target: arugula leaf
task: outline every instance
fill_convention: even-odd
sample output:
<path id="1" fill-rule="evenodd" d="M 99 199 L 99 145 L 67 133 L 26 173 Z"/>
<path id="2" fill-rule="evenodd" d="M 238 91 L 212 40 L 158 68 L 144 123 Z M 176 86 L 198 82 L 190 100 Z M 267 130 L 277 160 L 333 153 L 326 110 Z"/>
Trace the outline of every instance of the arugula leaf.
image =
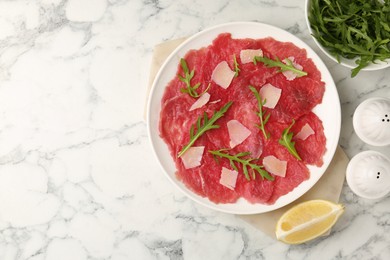
<path id="1" fill-rule="evenodd" d="M 313 36 L 340 62 L 341 57 L 349 59 L 356 59 L 356 66 L 351 72 L 351 77 L 355 77 L 360 71 L 368 65 L 379 61 L 383 61 L 390 58 L 390 25 L 390 1 L 366 0 L 310 0 L 310 7 L 308 17 L 310 25 L 313 30 Z"/>
<path id="2" fill-rule="evenodd" d="M 267 57 L 255 56 L 253 61 L 255 65 L 259 61 L 263 63 L 268 67 L 278 67 L 280 68 L 279 72 L 290 71 L 294 72 L 295 75 L 296 73 L 296 77 L 300 77 L 308 75 L 307 74 L 307 72 L 300 70 L 294 67 L 293 63 L 290 59 L 286 59 L 287 64 L 281 61 L 280 61 L 278 57 L 277 56 L 275 60 L 273 60 Z"/>
<path id="3" fill-rule="evenodd" d="M 237 77 L 240 71 L 240 69 L 238 63 L 236 59 L 236 55 L 235 54 L 233 55 L 234 67 L 235 75 L 233 76 Z"/>
<path id="4" fill-rule="evenodd" d="M 195 142 L 199 137 L 207 131 L 212 129 L 216 129 L 220 127 L 219 125 L 214 124 L 216 121 L 224 115 L 233 103 L 231 100 L 230 102 L 226 103 L 219 111 L 215 112 L 211 118 L 209 119 L 207 114 L 208 113 L 204 112 L 203 116 L 199 116 L 196 123 L 191 126 L 190 131 L 190 140 L 188 144 L 186 144 L 178 154 L 178 157 L 181 157 Z M 196 127 L 196 133 L 195 130 L 195 125 Z M 203 123 L 202 121 L 203 118 Z"/>
<path id="5" fill-rule="evenodd" d="M 195 71 L 193 70 L 190 71 L 188 67 L 187 63 L 185 59 L 181 58 L 180 61 L 180 63 L 184 73 L 184 77 L 180 75 L 178 75 L 178 78 L 183 82 L 186 84 L 186 88 L 182 88 L 181 91 L 183 93 L 187 93 L 192 97 L 197 98 L 199 97 L 206 92 L 207 92 L 211 84 L 209 84 L 205 91 L 199 94 L 196 90 L 199 88 L 200 84 L 201 83 L 198 83 L 193 86 L 192 87 L 190 82 L 194 76 Z"/>
<path id="6" fill-rule="evenodd" d="M 251 178 L 249 174 L 250 173 L 248 168 L 250 168 L 252 175 L 252 179 L 256 179 L 256 171 L 264 180 L 264 178 L 268 180 L 274 180 L 274 177 L 270 175 L 267 171 L 263 169 L 265 167 L 260 165 L 252 163 L 257 158 L 244 158 L 250 156 L 250 152 L 243 152 L 232 155 L 226 152 L 229 149 L 221 149 L 219 150 L 213 150 L 215 151 L 210 150 L 209 152 L 215 157 L 217 156 L 221 158 L 225 158 L 229 160 L 231 166 L 234 170 L 239 171 L 237 165 L 235 164 L 241 165 L 246 179 L 247 179 L 249 182 Z"/>
<path id="7" fill-rule="evenodd" d="M 270 115 L 269 113 L 265 115 L 264 116 L 263 110 L 263 106 L 266 102 L 266 99 L 263 101 L 261 97 L 259 92 L 253 86 L 249 86 L 250 89 L 254 94 L 258 102 L 259 111 L 256 113 L 258 116 L 260 120 L 260 124 L 256 126 L 261 129 L 261 130 L 265 138 L 267 139 L 271 136 L 270 135 L 265 129 L 265 124 L 268 122 Z"/>
<path id="8" fill-rule="evenodd" d="M 289 132 L 291 128 L 295 123 L 295 121 L 293 118 L 292 124 L 287 128 L 283 131 L 281 139 L 279 140 L 279 144 L 280 144 L 287 148 L 290 153 L 296 158 L 299 160 L 302 160 L 297 152 L 295 148 L 295 142 L 292 141 L 293 133 L 291 132 Z"/>

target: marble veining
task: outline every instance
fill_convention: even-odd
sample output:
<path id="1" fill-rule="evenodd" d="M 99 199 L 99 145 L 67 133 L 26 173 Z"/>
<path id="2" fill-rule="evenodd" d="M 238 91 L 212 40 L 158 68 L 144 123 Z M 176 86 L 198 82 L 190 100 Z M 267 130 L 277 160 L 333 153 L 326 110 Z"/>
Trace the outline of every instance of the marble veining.
<path id="1" fill-rule="evenodd" d="M 351 80 L 349 70 L 336 64 L 319 51 L 310 37 L 304 20 L 304 0 L 245 0 L 241 1 L 169 0 L 48 0 L 37 1 L 18 0 L 14 1 L 0 1 L 0 260 L 26 259 L 30 260 L 171 259 L 390 259 L 390 195 L 380 200 L 373 201 L 357 198 L 345 183 L 340 201 L 346 205 L 346 212 L 327 237 L 300 246 L 289 246 L 276 241 L 234 216 L 213 211 L 199 205 L 187 198 L 166 179 L 152 153 L 146 132 L 143 112 L 153 47 L 160 42 L 176 38 L 189 36 L 205 28 L 230 21 L 256 21 L 278 26 L 301 38 L 317 52 L 328 67 L 337 85 L 342 106 L 342 127 L 340 144 L 350 158 L 361 151 L 372 149 L 390 155 L 390 146 L 374 147 L 363 143 L 353 131 L 352 118 L 354 110 L 361 102 L 370 97 L 390 97 L 389 69 L 372 72 L 363 72 Z"/>

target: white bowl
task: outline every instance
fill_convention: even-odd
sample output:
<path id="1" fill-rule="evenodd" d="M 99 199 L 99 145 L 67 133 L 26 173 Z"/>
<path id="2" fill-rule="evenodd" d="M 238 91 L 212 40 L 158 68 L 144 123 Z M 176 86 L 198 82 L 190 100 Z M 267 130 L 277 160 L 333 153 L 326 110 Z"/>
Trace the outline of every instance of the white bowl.
<path id="1" fill-rule="evenodd" d="M 343 57 L 340 56 L 340 62 L 324 47 L 321 44 L 314 36 L 313 38 L 313 31 L 310 25 L 309 19 L 308 17 L 310 6 L 310 4 L 312 0 L 305 0 L 305 18 L 308 29 L 310 34 L 317 45 L 329 58 L 338 63 L 344 66 L 352 69 L 353 68 L 357 67 L 356 60 L 359 58 L 351 59 L 347 59 Z M 365 71 L 371 71 L 383 69 L 389 67 L 390 67 L 390 60 L 389 58 L 387 62 L 383 61 L 376 61 L 376 63 L 371 63 L 365 67 L 360 70 Z"/>

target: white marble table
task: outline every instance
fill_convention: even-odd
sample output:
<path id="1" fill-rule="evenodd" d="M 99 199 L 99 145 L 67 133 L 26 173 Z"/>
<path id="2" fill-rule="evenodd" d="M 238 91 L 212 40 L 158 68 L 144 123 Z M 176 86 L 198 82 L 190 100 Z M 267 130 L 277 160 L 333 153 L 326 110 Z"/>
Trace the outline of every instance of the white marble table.
<path id="1" fill-rule="evenodd" d="M 330 236 L 304 245 L 290 246 L 275 241 L 234 216 L 213 211 L 196 204 L 171 185 L 161 171 L 152 153 L 143 119 L 143 112 L 153 47 L 162 41 L 191 35 L 210 26 L 232 21 L 259 21 L 280 27 L 298 36 L 317 51 L 329 68 L 336 83 L 342 104 L 342 127 L 340 143 L 350 158 L 360 151 L 372 149 L 390 155 L 390 147 L 372 147 L 365 144 L 355 135 L 352 125 L 352 115 L 358 104 L 369 97 L 390 97 L 390 69 L 374 72 L 363 72 L 351 80 L 349 70 L 340 66 L 321 54 L 308 33 L 304 18 L 304 0 L 222 0 L 218 1 L 194 0 L 181 1 L 167 0 L 63 0 L 19 1 L 0 1 L 0 259 L 59 260 L 110 259 L 114 260 L 135 259 L 390 259 L 390 196 L 378 201 L 359 199 L 345 184 L 340 201 L 346 205 L 346 212 L 333 229 Z"/>

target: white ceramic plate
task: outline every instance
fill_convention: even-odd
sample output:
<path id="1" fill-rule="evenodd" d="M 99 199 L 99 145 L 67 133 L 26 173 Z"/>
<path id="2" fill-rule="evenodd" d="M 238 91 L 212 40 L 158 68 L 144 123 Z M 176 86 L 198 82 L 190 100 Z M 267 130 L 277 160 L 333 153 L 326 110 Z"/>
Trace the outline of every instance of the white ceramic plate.
<path id="1" fill-rule="evenodd" d="M 337 61 L 336 57 L 331 54 L 327 49 L 322 46 L 320 42 L 314 37 L 312 36 L 313 39 L 317 45 L 329 58 L 338 63 L 344 66 L 352 69 L 353 68 L 357 67 L 357 66 L 356 62 L 357 58 L 353 59 L 348 59 L 341 57 L 340 58 L 340 62 Z M 367 66 L 362 69 L 362 71 L 371 71 L 378 70 L 386 68 L 390 66 L 390 61 L 384 62 L 386 61 L 377 61 L 377 63 L 371 63 Z M 306 24 L 307 24 L 310 35 L 312 35 L 313 31 L 310 25 L 308 14 L 310 7 L 311 0 L 305 0 L 305 14 Z"/>
<path id="2" fill-rule="evenodd" d="M 337 146 L 340 132 L 341 120 L 340 103 L 336 87 L 332 78 L 327 68 L 321 60 L 312 49 L 302 41 L 293 35 L 279 28 L 264 24 L 251 22 L 236 22 L 221 25 L 199 32 L 176 48 L 161 67 L 154 81 L 148 103 L 147 119 L 148 131 L 153 150 L 162 168 L 169 180 L 190 198 L 199 203 L 213 209 L 224 212 L 238 214 L 253 214 L 271 211 L 277 209 L 294 201 L 310 189 L 320 178 L 325 171 L 332 159 Z M 215 38 L 221 33 L 230 32 L 233 38 L 251 38 L 255 39 L 268 37 L 272 37 L 278 41 L 294 43 L 298 47 L 306 49 L 308 57 L 312 59 L 322 74 L 322 79 L 325 83 L 326 87 L 322 104 L 316 106 L 314 111 L 323 122 L 324 132 L 327 139 L 326 148 L 327 150 L 323 158 L 324 163 L 322 167 L 315 167 L 309 166 L 310 174 L 310 178 L 302 183 L 288 194 L 281 197 L 272 205 L 252 204 L 243 199 L 231 204 L 216 204 L 205 198 L 199 196 L 191 191 L 181 182 L 176 179 L 175 174 L 176 168 L 173 160 L 170 155 L 168 148 L 164 141 L 159 137 L 159 118 L 161 107 L 161 101 L 165 88 L 170 80 L 175 77 L 178 64 L 181 58 L 191 49 L 198 49 L 210 45 Z"/>

